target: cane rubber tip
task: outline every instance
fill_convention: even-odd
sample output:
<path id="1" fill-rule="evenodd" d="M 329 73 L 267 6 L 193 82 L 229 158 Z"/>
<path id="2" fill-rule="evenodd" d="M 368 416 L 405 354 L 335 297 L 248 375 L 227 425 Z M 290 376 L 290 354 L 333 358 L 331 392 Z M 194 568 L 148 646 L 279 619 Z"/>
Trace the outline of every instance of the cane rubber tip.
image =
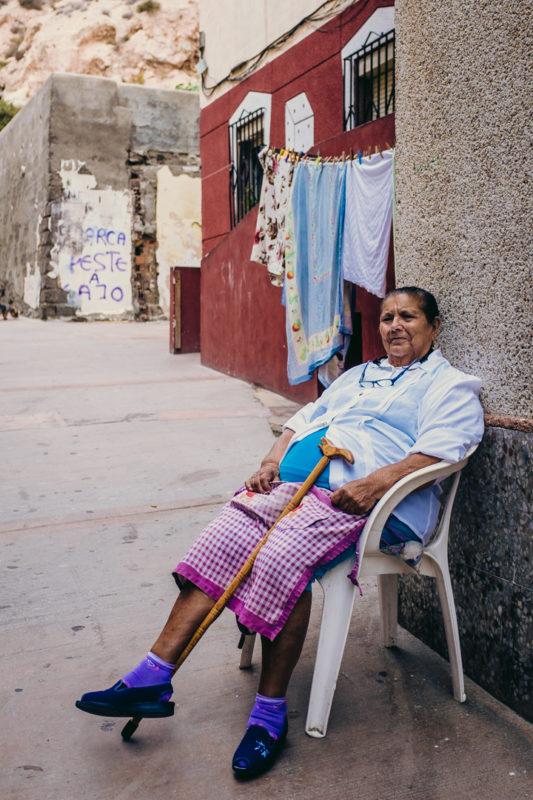
<path id="1" fill-rule="evenodd" d="M 125 741 L 131 740 L 130 739 L 136 731 L 140 721 L 141 720 L 131 719 L 125 725 L 121 732 L 122 739 Z"/>

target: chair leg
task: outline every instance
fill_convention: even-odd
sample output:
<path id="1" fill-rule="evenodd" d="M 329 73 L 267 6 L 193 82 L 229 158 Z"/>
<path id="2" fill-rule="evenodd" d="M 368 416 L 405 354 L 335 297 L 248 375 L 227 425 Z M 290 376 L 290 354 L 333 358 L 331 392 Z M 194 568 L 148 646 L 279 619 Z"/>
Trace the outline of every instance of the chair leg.
<path id="1" fill-rule="evenodd" d="M 253 633 L 252 634 L 244 636 L 244 641 L 243 646 L 241 652 L 241 657 L 239 667 L 241 669 L 247 669 L 251 667 L 254 647 L 255 643 L 256 635 L 257 634 Z"/>
<path id="2" fill-rule="evenodd" d="M 464 687 L 464 679 L 458 626 L 452 586 L 448 570 L 435 569 L 437 584 L 444 622 L 451 672 L 454 698 L 460 703 L 465 702 L 466 698 Z"/>
<path id="3" fill-rule="evenodd" d="M 378 575 L 378 593 L 381 612 L 381 636 L 383 646 L 388 647 L 396 646 L 397 640 L 398 595 L 398 575 L 394 573 Z"/>
<path id="4" fill-rule="evenodd" d="M 324 599 L 320 632 L 305 729 L 308 735 L 315 738 L 323 738 L 326 734 L 330 712 L 351 618 L 356 588 L 347 578 L 347 568 L 345 563 L 341 563 L 324 576 L 321 582 L 324 593 Z"/>

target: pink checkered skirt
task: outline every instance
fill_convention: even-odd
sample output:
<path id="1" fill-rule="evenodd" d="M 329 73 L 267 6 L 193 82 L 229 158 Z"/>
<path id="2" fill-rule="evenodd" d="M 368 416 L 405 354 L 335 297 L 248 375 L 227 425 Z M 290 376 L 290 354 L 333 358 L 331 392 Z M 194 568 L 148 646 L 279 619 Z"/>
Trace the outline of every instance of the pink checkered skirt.
<path id="1" fill-rule="evenodd" d="M 283 627 L 297 600 L 318 568 L 328 563 L 358 539 L 367 517 L 346 514 L 332 506 L 328 490 L 313 487 L 299 506 L 280 521 L 260 551 L 252 569 L 227 604 L 237 614 L 242 624 L 272 640 Z M 244 564 L 254 549 L 296 492 L 301 484 L 280 482 L 269 494 L 260 494 L 241 489 L 207 527 L 173 572 L 181 578 L 188 579 L 214 599 L 218 599 Z"/>

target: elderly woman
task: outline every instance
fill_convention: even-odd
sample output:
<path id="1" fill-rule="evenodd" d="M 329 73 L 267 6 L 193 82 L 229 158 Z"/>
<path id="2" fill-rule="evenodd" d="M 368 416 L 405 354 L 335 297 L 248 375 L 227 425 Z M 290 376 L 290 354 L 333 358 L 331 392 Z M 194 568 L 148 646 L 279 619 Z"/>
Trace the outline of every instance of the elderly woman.
<path id="1" fill-rule="evenodd" d="M 170 716 L 173 712 L 171 679 L 178 659 L 196 629 L 320 457 L 317 444 L 324 435 L 335 445 L 352 451 L 355 463 L 333 460 L 301 505 L 280 522 L 258 556 L 252 571 L 228 603 L 244 625 L 262 636 L 262 668 L 257 695 L 244 736 L 233 757 L 232 767 L 237 776 L 248 777 L 265 771 L 273 764 L 287 735 L 286 691 L 305 639 L 311 604 L 310 584 L 313 577 L 352 553 L 369 511 L 394 483 L 414 471 L 440 460 L 459 462 L 471 445 L 480 441 L 483 431 L 483 416 L 478 397 L 481 381 L 452 367 L 433 345 L 441 324 L 436 302 L 432 294 L 414 286 L 391 291 L 382 302 L 380 332 L 386 357 L 352 368 L 337 379 L 314 403 L 309 403 L 291 418 L 258 469 L 200 537 L 174 571 L 181 590 L 168 621 L 146 657 L 110 689 L 84 694 L 77 706 L 86 712 L 107 716 Z M 382 533 L 382 547 L 420 551 L 433 530 L 439 508 L 438 485 L 413 493 L 398 505 Z"/>

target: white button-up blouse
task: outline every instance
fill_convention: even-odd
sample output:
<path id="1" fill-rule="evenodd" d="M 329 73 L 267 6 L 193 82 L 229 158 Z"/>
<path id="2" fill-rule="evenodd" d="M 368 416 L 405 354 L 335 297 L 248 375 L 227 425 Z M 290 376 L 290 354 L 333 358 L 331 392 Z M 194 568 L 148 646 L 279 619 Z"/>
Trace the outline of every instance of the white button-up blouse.
<path id="1" fill-rule="evenodd" d="M 359 385 L 364 365 L 358 365 L 337 378 L 315 402 L 307 404 L 288 420 L 285 427 L 296 432 L 288 447 L 319 428 L 328 428 L 327 437 L 334 445 L 352 450 L 355 464 L 351 465 L 340 458 L 330 462 L 330 487 L 336 489 L 350 481 L 364 477 L 378 468 L 400 461 L 411 453 L 424 453 L 452 463 L 459 461 L 471 446 L 481 440 L 484 431 L 482 407 L 479 401 L 480 379 L 453 368 L 437 349 L 424 362 L 416 362 L 391 386 Z M 393 514 L 410 527 L 426 542 L 435 526 L 439 508 L 440 489 L 437 485 L 411 494 L 397 506 Z M 403 368 L 394 368 L 385 358 L 379 364 L 369 362 L 364 379 L 372 381 L 382 378 L 394 378 Z"/>

